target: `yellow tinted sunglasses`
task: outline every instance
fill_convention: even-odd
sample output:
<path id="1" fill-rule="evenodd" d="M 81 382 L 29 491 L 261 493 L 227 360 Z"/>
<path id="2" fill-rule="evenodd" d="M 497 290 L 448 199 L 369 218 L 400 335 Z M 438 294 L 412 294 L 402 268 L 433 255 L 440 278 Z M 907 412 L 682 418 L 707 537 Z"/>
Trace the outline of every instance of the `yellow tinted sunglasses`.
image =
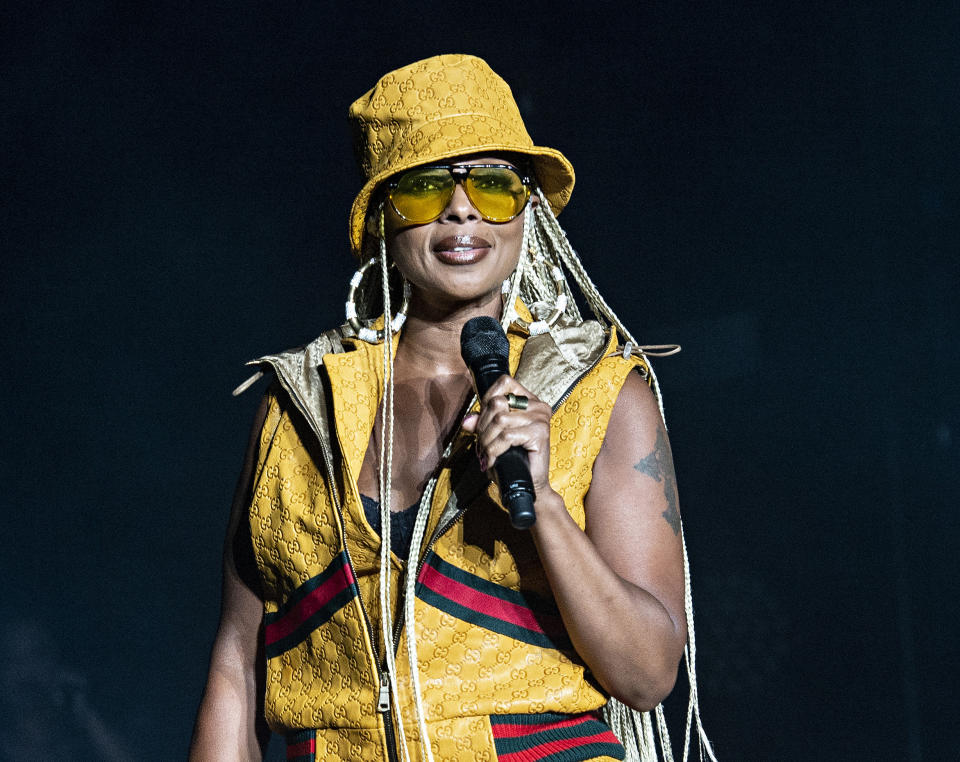
<path id="1" fill-rule="evenodd" d="M 449 204 L 458 182 L 462 183 L 470 202 L 485 220 L 493 222 L 506 222 L 518 216 L 523 209 L 531 193 L 530 179 L 513 166 L 504 164 L 452 164 L 420 167 L 403 174 L 387 185 L 387 196 L 395 212 L 408 223 L 423 224 L 437 220 Z"/>

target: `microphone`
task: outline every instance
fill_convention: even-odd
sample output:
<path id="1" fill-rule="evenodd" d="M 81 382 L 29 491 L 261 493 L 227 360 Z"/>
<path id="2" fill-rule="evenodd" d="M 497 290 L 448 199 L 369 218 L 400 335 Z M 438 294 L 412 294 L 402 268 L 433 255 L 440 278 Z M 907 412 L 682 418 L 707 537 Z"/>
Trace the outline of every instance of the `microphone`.
<path id="1" fill-rule="evenodd" d="M 504 375 L 509 375 L 509 343 L 499 322 L 487 315 L 469 319 L 463 326 L 460 340 L 463 359 L 473 374 L 478 395 L 482 398 L 497 379 Z M 534 524 L 536 519 L 534 505 L 535 494 L 529 468 L 527 451 L 515 444 L 498 457 L 493 467 L 502 503 L 508 508 L 512 526 L 517 529 L 527 529 Z"/>

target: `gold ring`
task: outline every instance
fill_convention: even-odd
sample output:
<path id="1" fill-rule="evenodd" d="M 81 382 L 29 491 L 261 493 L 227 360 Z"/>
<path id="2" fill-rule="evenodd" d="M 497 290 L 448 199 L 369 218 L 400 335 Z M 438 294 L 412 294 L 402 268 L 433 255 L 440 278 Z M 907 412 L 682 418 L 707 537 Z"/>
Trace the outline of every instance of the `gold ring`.
<path id="1" fill-rule="evenodd" d="M 526 395 L 517 395 L 510 393 L 506 395 L 508 407 L 511 409 L 520 410 L 524 410 L 528 409 L 529 399 Z"/>

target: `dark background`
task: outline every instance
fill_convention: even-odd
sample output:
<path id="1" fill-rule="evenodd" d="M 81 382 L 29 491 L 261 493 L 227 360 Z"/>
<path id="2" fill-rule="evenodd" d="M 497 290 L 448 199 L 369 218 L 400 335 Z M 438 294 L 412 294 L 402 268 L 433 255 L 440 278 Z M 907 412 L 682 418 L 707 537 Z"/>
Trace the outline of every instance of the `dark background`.
<path id="1" fill-rule="evenodd" d="M 3 388 L 0 753 L 6 759 L 175 759 L 184 757 L 218 614 L 220 549 L 233 485 L 258 394 L 231 399 L 247 358 L 305 342 L 339 321 L 353 263 L 347 249 L 346 209 L 359 185 L 345 119 L 347 105 L 386 71 L 441 51 L 479 53 L 511 84 L 536 142 L 563 149 L 578 170 L 577 190 L 561 221 L 605 296 L 644 342 L 681 342 L 683 354 L 658 362 L 677 465 L 692 565 L 703 718 L 721 760 L 943 760 L 956 756 L 958 449 L 960 434 L 957 267 L 960 12 L 956 3 L 679 1 L 658 3 L 538 4 L 167 3 L 148 9 L 117 2 L 5 3 L 0 11 L 0 225 Z"/>

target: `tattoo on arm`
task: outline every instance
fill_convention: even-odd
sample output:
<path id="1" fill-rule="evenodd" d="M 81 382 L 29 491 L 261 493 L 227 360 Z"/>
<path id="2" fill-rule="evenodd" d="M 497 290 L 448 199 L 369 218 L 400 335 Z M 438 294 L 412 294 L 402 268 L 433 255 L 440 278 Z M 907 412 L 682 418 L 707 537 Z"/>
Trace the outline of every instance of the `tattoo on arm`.
<path id="1" fill-rule="evenodd" d="M 635 470 L 652 478 L 659 483 L 663 483 L 664 494 L 667 504 L 667 509 L 661 514 L 670 526 L 676 536 L 680 530 L 680 516 L 677 504 L 677 495 L 672 458 L 663 428 L 659 428 L 653 451 L 632 466 Z"/>

